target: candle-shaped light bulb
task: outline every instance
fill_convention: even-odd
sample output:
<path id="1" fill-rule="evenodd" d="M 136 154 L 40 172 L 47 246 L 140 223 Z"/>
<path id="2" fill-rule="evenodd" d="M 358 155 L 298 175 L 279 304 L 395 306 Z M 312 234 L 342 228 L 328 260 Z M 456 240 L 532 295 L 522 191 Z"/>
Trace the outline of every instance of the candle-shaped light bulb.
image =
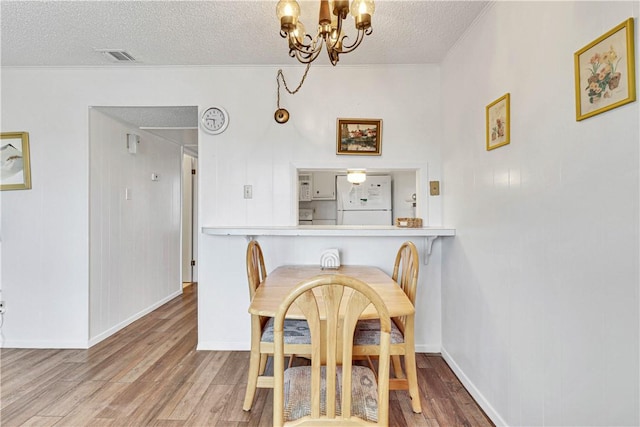
<path id="1" fill-rule="evenodd" d="M 292 31 L 295 29 L 300 13 L 300 8 L 298 3 L 294 0 L 280 0 L 276 7 L 276 13 L 281 23 L 281 30 L 286 31 Z"/>
<path id="2" fill-rule="evenodd" d="M 354 17 L 358 15 L 367 14 L 372 15 L 375 11 L 375 5 L 373 0 L 354 0 L 351 5 L 351 13 Z"/>
<path id="3" fill-rule="evenodd" d="M 298 21 L 295 29 L 292 34 L 300 44 L 302 44 L 306 33 L 305 28 L 305 27 L 301 21 Z"/>
<path id="4" fill-rule="evenodd" d="M 357 29 L 368 29 L 371 25 L 371 18 L 375 10 L 375 5 L 373 0 L 353 0 L 351 7 L 351 13 L 354 17 Z"/>

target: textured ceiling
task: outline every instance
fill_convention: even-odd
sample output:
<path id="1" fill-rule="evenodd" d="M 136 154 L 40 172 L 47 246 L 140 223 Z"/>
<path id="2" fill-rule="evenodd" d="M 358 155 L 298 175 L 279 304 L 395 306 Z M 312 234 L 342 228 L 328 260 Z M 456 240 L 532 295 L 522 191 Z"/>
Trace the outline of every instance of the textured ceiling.
<path id="1" fill-rule="evenodd" d="M 198 124 L 197 110 L 197 106 L 187 106 L 183 107 L 93 107 L 96 109 L 110 116 L 120 120 L 124 120 L 138 127 L 149 128 L 197 128 Z M 149 112 L 153 109 L 153 113 Z"/>
<path id="2" fill-rule="evenodd" d="M 198 112 L 196 106 L 168 106 L 164 107 L 92 107 L 95 109 L 111 117 L 134 126 L 138 127 L 172 142 L 176 144 L 184 146 L 187 153 L 197 156 L 198 132 L 197 133 L 198 119 Z"/>
<path id="3" fill-rule="evenodd" d="M 1 0 L 0 4 L 1 34 L 1 61 L 4 66 L 117 66 L 96 49 L 124 49 L 143 65 L 193 65 L 294 64 L 295 60 L 289 57 L 285 40 L 279 36 L 279 24 L 275 15 L 275 1 L 13 1 Z M 354 53 L 341 57 L 340 64 L 419 64 L 440 62 L 446 53 L 488 3 L 483 1 L 429 1 L 377 0 L 373 23 L 373 32 Z M 300 1 L 302 10 L 301 19 L 309 30 L 317 19 L 318 1 Z M 347 34 L 353 34 L 353 19 L 349 17 Z M 315 63 L 329 64 L 327 56 L 322 55 Z"/>
<path id="4" fill-rule="evenodd" d="M 278 65 L 297 64 L 296 60 L 288 56 L 286 41 L 279 36 L 279 25 L 275 13 L 276 0 L 251 1 L 245 0 L 185 1 L 17 1 L 0 0 L 0 61 L 2 66 L 96 66 L 119 67 L 188 65 Z M 484 1 L 434 1 L 376 0 L 376 9 L 373 19 L 373 32 L 355 52 L 341 57 L 339 65 L 384 64 L 416 64 L 439 63 L 468 27 L 490 2 Z M 118 108 L 100 108 L 105 113 L 139 127 L 154 128 L 150 131 L 181 145 L 193 152 L 197 143 L 197 112 L 195 107 L 162 107 Z M 314 27 L 318 12 L 318 0 L 301 0 L 301 19 L 308 30 Z M 126 64 L 113 62 L 99 50 L 124 50 L 133 56 L 138 62 Z M 329 64 L 327 56 L 322 54 L 313 64 Z M 353 34 L 353 19 L 348 17 L 346 34 Z"/>

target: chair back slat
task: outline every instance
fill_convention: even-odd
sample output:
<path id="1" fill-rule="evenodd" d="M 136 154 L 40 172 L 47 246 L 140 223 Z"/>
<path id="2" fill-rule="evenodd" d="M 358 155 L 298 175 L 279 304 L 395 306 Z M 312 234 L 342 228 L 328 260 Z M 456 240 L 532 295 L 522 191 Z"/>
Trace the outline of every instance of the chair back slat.
<path id="1" fill-rule="evenodd" d="M 294 302 L 306 318 L 310 328 L 311 343 L 318 342 L 322 340 L 320 324 L 320 315 L 319 310 L 315 296 L 311 289 L 305 292 Z M 320 365 L 321 357 L 321 350 L 320 346 L 313 346 L 312 344 L 310 354 L 311 354 L 312 370 L 311 379 L 312 383 L 311 406 L 311 412 L 314 417 L 320 417 L 320 407 L 321 407 L 319 390 L 321 385 Z M 312 392 L 318 390 L 316 394 Z"/>
<path id="2" fill-rule="evenodd" d="M 325 357 L 326 361 L 326 416 L 330 419 L 334 419 L 336 415 L 336 378 L 337 356 L 338 343 L 336 333 L 339 329 L 339 313 L 344 289 L 341 286 L 329 285 L 321 287 L 324 304 L 326 319 L 325 343 L 326 349 Z"/>
<path id="3" fill-rule="evenodd" d="M 370 300 L 360 292 L 354 292 L 349 303 L 349 310 L 345 312 L 342 326 L 343 330 L 342 339 L 342 360 L 353 360 L 353 337 L 356 325 L 359 317 L 366 307 L 370 305 Z M 343 389 L 347 390 L 351 390 L 352 386 L 352 366 L 350 363 L 342 365 L 342 373 Z M 342 413 L 345 418 L 351 417 L 351 393 L 342 393 Z"/>

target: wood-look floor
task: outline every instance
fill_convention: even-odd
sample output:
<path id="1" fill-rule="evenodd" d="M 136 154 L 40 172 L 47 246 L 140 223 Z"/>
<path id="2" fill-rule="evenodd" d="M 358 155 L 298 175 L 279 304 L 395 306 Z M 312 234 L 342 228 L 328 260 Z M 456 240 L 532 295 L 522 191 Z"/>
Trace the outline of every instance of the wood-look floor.
<path id="1" fill-rule="evenodd" d="M 197 286 L 186 287 L 184 295 L 173 300 L 106 340 L 88 350 L 58 350 L 2 349 L 0 364 L 0 426 L 20 426 L 270 426 L 272 422 L 272 390 L 258 389 L 253 408 L 249 413 L 242 410 L 250 354 L 245 351 L 196 351 L 197 333 L 196 306 Z M 407 391 L 392 391 L 390 398 L 390 426 L 492 426 L 490 422 L 439 355 L 435 354 L 418 354 L 417 359 L 423 414 L 413 414 Z"/>

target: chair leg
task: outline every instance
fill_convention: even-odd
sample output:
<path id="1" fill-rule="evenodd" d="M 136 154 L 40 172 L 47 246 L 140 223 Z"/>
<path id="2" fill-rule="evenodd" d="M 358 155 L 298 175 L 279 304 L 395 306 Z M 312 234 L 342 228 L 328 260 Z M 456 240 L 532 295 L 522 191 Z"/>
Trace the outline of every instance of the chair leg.
<path id="1" fill-rule="evenodd" d="M 250 361 L 247 384 L 243 406 L 243 411 L 250 411 L 253 403 L 257 386 L 257 382 L 261 367 L 263 356 L 266 364 L 266 355 L 260 354 L 258 350 L 252 349 L 250 356 Z M 262 367 L 262 372 L 264 371 L 264 367 Z"/>
<path id="2" fill-rule="evenodd" d="M 405 353 L 404 357 L 407 379 L 409 386 L 409 392 L 412 400 L 411 404 L 414 413 L 422 413 L 420 395 L 417 379 L 417 374 L 414 337 L 414 316 L 408 316 L 407 319 L 405 331 Z"/>
<path id="3" fill-rule="evenodd" d="M 377 370 L 373 363 L 372 357 L 368 355 L 366 356 L 365 356 L 369 367 L 374 373 L 376 376 L 376 380 L 377 378 Z"/>
<path id="4" fill-rule="evenodd" d="M 405 378 L 405 374 L 404 373 L 399 355 L 392 355 L 391 358 L 393 364 L 393 368 L 394 372 L 396 378 L 401 379 Z"/>
<path id="5" fill-rule="evenodd" d="M 259 375 L 263 375 L 265 371 L 267 362 L 268 360 L 268 355 L 263 353 L 260 354 L 259 371 Z"/>
<path id="6" fill-rule="evenodd" d="M 415 352 L 408 352 L 405 356 L 405 366 L 406 368 L 409 386 L 409 391 L 412 401 L 412 408 L 414 413 L 422 413 L 421 407 L 420 394 L 418 385 L 417 380 L 417 373 L 415 356 Z"/>

